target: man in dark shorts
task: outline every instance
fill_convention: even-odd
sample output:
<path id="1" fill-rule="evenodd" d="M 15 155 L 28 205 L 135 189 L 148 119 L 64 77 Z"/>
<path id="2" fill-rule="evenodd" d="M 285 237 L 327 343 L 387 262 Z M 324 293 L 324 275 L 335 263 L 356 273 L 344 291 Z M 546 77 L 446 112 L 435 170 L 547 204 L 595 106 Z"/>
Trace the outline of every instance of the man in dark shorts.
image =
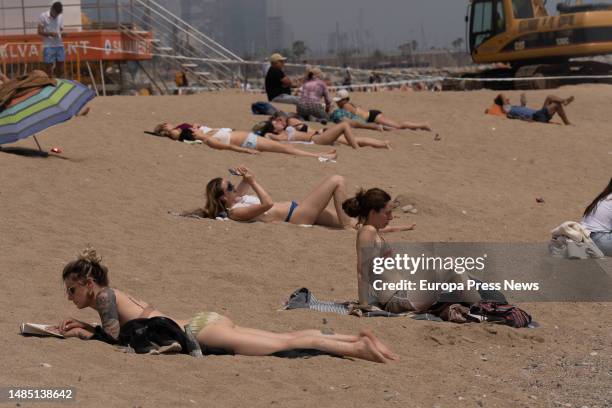
<path id="1" fill-rule="evenodd" d="M 265 87 L 269 102 L 292 104 L 297 105 L 300 99 L 298 96 L 291 95 L 291 88 L 294 84 L 289 77 L 284 73 L 283 68 L 285 64 L 286 58 L 277 53 L 270 56 L 270 67 L 266 75 L 265 82 Z"/>

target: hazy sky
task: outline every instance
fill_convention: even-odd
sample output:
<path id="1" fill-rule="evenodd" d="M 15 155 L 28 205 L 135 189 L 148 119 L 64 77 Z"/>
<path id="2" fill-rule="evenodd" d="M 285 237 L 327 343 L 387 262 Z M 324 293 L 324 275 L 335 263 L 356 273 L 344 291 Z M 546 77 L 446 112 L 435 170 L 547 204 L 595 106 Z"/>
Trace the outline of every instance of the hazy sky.
<path id="1" fill-rule="evenodd" d="M 295 40 L 304 39 L 312 49 L 327 48 L 329 34 L 335 30 L 337 21 L 340 26 L 340 31 L 356 32 L 360 25 L 360 9 L 363 17 L 362 22 L 363 29 L 370 31 L 373 45 L 382 49 L 395 49 L 401 43 L 414 40 L 423 45 L 422 30 L 427 46 L 445 46 L 458 37 L 464 37 L 464 19 L 467 1 L 461 0 L 276 0 L 280 7 L 280 12 L 293 29 Z"/>
<path id="2" fill-rule="evenodd" d="M 335 31 L 336 22 L 340 23 L 340 31 L 350 32 L 356 31 L 360 24 L 360 9 L 363 15 L 363 28 L 372 34 L 374 46 L 383 49 L 396 49 L 399 44 L 415 39 L 421 46 L 446 46 L 459 37 L 465 38 L 465 25 L 464 21 L 468 0 L 269 0 L 273 8 L 277 7 L 285 19 L 293 28 L 295 40 L 305 40 L 312 49 L 327 49 L 329 33 Z M 547 1 L 549 10 L 555 14 L 555 6 L 560 0 Z M 609 0 L 598 0 L 598 2 L 612 2 Z M 587 4 L 593 0 L 586 0 Z"/>

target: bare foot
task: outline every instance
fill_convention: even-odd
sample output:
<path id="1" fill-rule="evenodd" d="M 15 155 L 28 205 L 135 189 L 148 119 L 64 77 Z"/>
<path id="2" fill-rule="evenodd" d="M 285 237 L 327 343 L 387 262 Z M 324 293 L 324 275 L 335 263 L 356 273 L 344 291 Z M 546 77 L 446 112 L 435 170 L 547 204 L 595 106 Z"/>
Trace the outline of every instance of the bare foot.
<path id="1" fill-rule="evenodd" d="M 383 132 L 385 129 L 386 128 L 382 125 L 378 125 L 377 131 L 378 130 L 379 132 Z"/>
<path id="2" fill-rule="evenodd" d="M 570 96 L 570 97 L 566 99 L 563 101 L 563 105 L 566 106 L 573 102 L 575 99 L 575 97 L 574 96 Z"/>
<path id="3" fill-rule="evenodd" d="M 525 92 L 520 95 L 520 102 L 522 107 L 526 107 L 527 105 L 527 100 Z"/>
<path id="4" fill-rule="evenodd" d="M 374 345 L 383 355 L 387 359 L 394 361 L 399 361 L 400 357 L 394 353 L 375 336 L 371 330 L 367 329 L 360 332 L 360 336 L 368 338 Z"/>
<path id="5" fill-rule="evenodd" d="M 87 106 L 79 112 L 78 112 L 76 116 L 87 116 L 91 109 L 91 108 Z"/>
<path id="6" fill-rule="evenodd" d="M 388 361 L 368 337 L 362 337 L 360 341 L 355 344 L 355 357 L 361 358 L 370 361 L 381 363 L 385 363 Z"/>
<path id="7" fill-rule="evenodd" d="M 386 148 L 387 149 L 391 150 L 392 148 L 390 141 L 384 141 Z"/>

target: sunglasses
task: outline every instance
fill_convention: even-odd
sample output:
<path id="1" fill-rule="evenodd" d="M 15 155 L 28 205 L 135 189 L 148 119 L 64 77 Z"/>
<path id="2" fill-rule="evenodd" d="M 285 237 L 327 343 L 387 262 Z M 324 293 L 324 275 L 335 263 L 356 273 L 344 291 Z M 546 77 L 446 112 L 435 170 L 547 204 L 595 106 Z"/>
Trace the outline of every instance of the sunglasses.
<path id="1" fill-rule="evenodd" d="M 235 186 L 229 181 L 228 180 L 227 185 L 226 191 L 229 192 L 234 192 L 235 190 Z"/>

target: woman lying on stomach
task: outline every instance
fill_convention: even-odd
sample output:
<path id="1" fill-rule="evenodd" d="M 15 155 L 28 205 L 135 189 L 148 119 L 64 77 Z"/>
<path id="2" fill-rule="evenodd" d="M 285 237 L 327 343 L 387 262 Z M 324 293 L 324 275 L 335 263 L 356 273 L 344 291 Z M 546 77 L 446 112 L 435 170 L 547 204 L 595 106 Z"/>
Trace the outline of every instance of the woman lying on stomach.
<path id="1" fill-rule="evenodd" d="M 277 333 L 237 326 L 231 320 L 214 312 L 201 312 L 187 320 L 175 319 L 164 314 L 146 302 L 139 300 L 124 292 L 109 286 L 108 269 L 101 263 L 101 259 L 93 248 L 87 248 L 78 258 L 65 266 L 62 275 L 69 300 L 73 302 L 78 309 L 92 308 L 98 312 L 102 323 L 98 326 L 93 326 L 72 318 L 64 319 L 56 329 L 66 337 L 78 337 L 82 339 L 100 339 L 112 344 L 119 343 L 120 334 L 127 323 L 136 319 L 167 318 L 193 335 L 199 344 L 203 346 L 249 356 L 263 356 L 284 351 L 300 349 L 312 349 L 340 356 L 353 357 L 381 363 L 397 360 L 397 356 L 393 353 L 369 331 L 364 331 L 358 335 L 323 334 L 317 330 L 308 330 L 284 333 Z"/>

